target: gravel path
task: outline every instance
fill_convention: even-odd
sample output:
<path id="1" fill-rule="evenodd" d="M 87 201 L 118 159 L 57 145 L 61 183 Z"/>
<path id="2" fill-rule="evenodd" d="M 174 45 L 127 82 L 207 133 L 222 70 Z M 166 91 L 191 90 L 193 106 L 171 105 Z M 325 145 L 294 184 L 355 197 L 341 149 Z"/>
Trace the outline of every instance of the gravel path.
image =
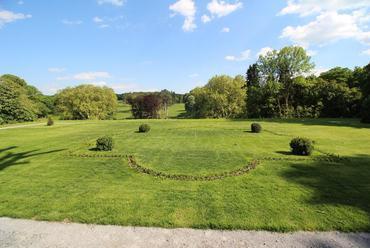
<path id="1" fill-rule="evenodd" d="M 261 231 L 226 231 L 182 229 L 144 228 L 75 224 L 36 221 L 5 218 L 0 218 L 0 247 L 87 247 L 91 248 L 98 247 L 148 247 L 152 248 L 159 247 L 265 247 L 333 247 L 370 247 L 370 233 L 310 232 L 280 233 L 276 233 Z"/>

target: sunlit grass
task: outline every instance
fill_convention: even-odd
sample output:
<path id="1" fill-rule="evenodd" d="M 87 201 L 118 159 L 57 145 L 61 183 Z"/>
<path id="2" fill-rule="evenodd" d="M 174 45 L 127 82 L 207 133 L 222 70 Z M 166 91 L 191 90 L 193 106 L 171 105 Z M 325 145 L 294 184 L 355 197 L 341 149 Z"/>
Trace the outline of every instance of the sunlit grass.
<path id="1" fill-rule="evenodd" d="M 49 220 L 126 225 L 236 229 L 261 229 L 281 231 L 296 230 L 340 230 L 347 231 L 370 230 L 370 127 L 351 120 L 311 120 L 261 121 L 264 131 L 258 135 L 248 132 L 252 121 L 214 120 L 170 120 L 56 121 L 54 127 L 36 126 L 16 129 L 0 130 L 0 216 Z M 97 138 L 104 135 L 112 135 L 115 141 L 115 147 L 111 154 L 133 155 L 142 166 L 168 173 L 194 175 L 204 175 L 232 170 L 243 166 L 252 159 L 261 159 L 261 164 L 254 170 L 242 176 L 207 182 L 165 180 L 138 173 L 128 167 L 126 158 L 69 157 L 69 153 L 94 155 L 93 147 Z M 322 151 L 338 154 L 351 160 L 338 163 L 329 163 L 311 159 L 307 161 L 267 161 L 262 158 L 289 158 L 289 140 L 296 136 L 306 136 L 316 141 L 316 147 Z M 140 123 L 149 123 L 152 131 L 144 134 L 136 132 Z M 323 156 L 318 151 L 312 157 Z"/>

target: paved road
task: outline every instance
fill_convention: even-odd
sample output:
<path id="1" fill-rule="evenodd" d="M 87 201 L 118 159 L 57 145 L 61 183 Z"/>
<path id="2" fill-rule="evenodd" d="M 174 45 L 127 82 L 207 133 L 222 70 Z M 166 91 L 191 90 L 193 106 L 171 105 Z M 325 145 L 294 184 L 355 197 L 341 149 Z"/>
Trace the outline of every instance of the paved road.
<path id="1" fill-rule="evenodd" d="M 355 233 L 323 232 L 317 233 L 313 232 L 279 233 L 274 233 L 262 231 L 226 231 L 182 229 L 144 228 L 93 225 L 61 223 L 49 222 L 43 222 L 28 220 L 21 220 L 6 218 L 0 218 L 0 247 L 76 247 L 80 248 L 87 247 L 91 248 L 98 247 L 148 247 L 152 248 L 161 247 L 259 247 L 282 247 L 286 248 L 291 247 L 325 247 L 329 248 L 340 247 L 346 248 L 351 247 L 361 248 L 362 247 L 370 247 L 370 233 Z"/>

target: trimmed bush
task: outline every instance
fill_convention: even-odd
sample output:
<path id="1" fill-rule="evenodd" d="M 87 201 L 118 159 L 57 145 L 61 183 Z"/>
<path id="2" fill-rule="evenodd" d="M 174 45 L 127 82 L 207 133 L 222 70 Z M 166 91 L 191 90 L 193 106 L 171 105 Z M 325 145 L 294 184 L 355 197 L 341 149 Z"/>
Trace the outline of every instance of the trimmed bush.
<path id="1" fill-rule="evenodd" d="M 139 126 L 139 131 L 140 133 L 144 133 L 149 132 L 151 128 L 150 127 L 148 124 L 143 124 Z"/>
<path id="2" fill-rule="evenodd" d="M 311 139 L 297 137 L 297 138 L 292 139 L 290 143 L 290 146 L 294 155 L 298 155 L 307 156 L 311 155 L 314 149 L 313 141 L 309 140 Z"/>
<path id="3" fill-rule="evenodd" d="M 54 125 L 54 122 L 52 118 L 50 117 L 48 117 L 47 124 L 47 126 L 51 126 Z"/>
<path id="4" fill-rule="evenodd" d="M 108 136 L 105 136 L 98 139 L 97 138 L 96 145 L 96 150 L 101 151 L 111 151 L 113 148 L 113 141 L 112 137 Z"/>
<path id="5" fill-rule="evenodd" d="M 260 133 L 262 130 L 262 128 L 260 124 L 258 123 L 252 123 L 251 126 L 251 131 L 254 133 Z"/>

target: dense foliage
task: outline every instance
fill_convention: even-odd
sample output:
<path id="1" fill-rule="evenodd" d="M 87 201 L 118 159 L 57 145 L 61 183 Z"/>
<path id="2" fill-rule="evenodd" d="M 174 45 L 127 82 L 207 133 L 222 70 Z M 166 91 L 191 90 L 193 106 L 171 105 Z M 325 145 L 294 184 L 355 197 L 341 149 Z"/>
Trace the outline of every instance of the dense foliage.
<path id="1" fill-rule="evenodd" d="M 73 88 L 69 87 L 59 92 L 56 96 L 56 107 L 57 111 L 63 119 L 108 119 L 112 118 L 113 114 L 116 110 L 117 106 L 117 98 L 113 90 L 109 88 L 105 87 L 101 87 L 90 85 L 81 85 Z"/>
<path id="2" fill-rule="evenodd" d="M 280 118 L 297 117 L 359 117 L 361 112 L 361 107 L 364 97 L 370 93 L 370 64 L 362 69 L 358 67 L 353 70 L 346 68 L 337 67 L 321 74 L 319 77 L 312 75 L 313 64 L 311 62 L 304 49 L 299 47 L 287 47 L 277 51 L 273 51 L 261 56 L 256 63 L 249 67 L 246 74 L 246 87 L 247 94 L 246 101 L 248 117 L 259 118 L 263 117 L 266 118 L 276 117 Z"/>
<path id="3" fill-rule="evenodd" d="M 182 94 L 178 94 L 172 91 L 169 91 L 165 89 L 159 92 L 134 92 L 119 94 L 117 95 L 118 99 L 126 103 L 130 104 L 133 100 L 139 96 L 152 95 L 157 95 L 160 99 L 161 97 L 162 104 L 166 107 L 170 106 L 176 103 L 182 103 L 183 101 L 183 96 Z"/>
<path id="4" fill-rule="evenodd" d="M 139 95 L 129 100 L 129 104 L 131 105 L 131 109 L 133 117 L 139 119 L 156 118 L 160 118 L 160 111 L 162 107 L 163 102 L 161 101 L 163 100 L 158 94 L 154 94 L 150 93 L 152 94 L 143 95 Z"/>
<path id="5" fill-rule="evenodd" d="M 208 83 L 203 87 L 199 87 L 192 90 L 189 94 L 184 97 L 186 110 L 190 116 L 200 118 L 204 117 L 211 118 L 234 118 L 243 116 L 245 112 L 245 99 L 246 95 L 243 89 L 244 84 L 244 80 L 242 76 L 237 76 L 233 78 L 229 76 L 224 75 L 220 76 L 216 76 L 210 79 Z"/>
<path id="6" fill-rule="evenodd" d="M 149 132 L 151 128 L 150 127 L 148 124 L 141 124 L 139 127 L 139 131 L 140 133 L 144 133 Z"/>
<path id="7" fill-rule="evenodd" d="M 98 138 L 96 142 L 96 150 L 101 151 L 111 151 L 113 148 L 113 138 L 109 136 L 103 136 L 105 137 Z"/>
<path id="8" fill-rule="evenodd" d="M 368 96 L 364 101 L 362 105 L 362 122 L 366 123 L 370 123 L 370 96 Z"/>
<path id="9" fill-rule="evenodd" d="M 32 121 L 39 117 L 44 117 L 52 112 L 52 104 L 49 104 L 53 98 L 45 96 L 39 91 L 34 87 L 29 85 L 22 79 L 16 76 L 12 75 L 4 75 L 0 77 L 0 124 L 5 123 L 17 121 Z"/>
<path id="10" fill-rule="evenodd" d="M 251 126 L 251 132 L 256 133 L 260 133 L 262 130 L 262 126 L 258 123 L 252 123 Z"/>
<path id="11" fill-rule="evenodd" d="M 310 139 L 297 137 L 291 140 L 290 145 L 293 154 L 298 155 L 307 156 L 311 155 L 314 149 L 313 143 Z"/>

